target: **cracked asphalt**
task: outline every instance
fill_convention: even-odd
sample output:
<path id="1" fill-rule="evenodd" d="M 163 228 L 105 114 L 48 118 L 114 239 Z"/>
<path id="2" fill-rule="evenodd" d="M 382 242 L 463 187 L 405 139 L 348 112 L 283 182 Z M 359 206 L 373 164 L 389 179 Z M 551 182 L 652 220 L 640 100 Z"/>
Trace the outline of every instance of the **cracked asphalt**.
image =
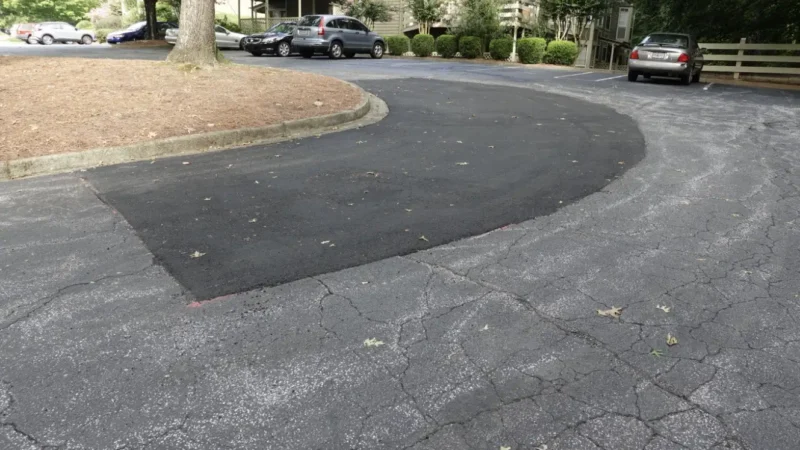
<path id="1" fill-rule="evenodd" d="M 603 189 L 546 216 L 408 255 L 198 303 L 158 264 L 130 225 L 77 173 L 0 184 L 0 439 L 0 448 L 204 448 L 613 449 L 795 449 L 800 438 L 800 252 L 800 173 L 798 96 L 788 93 L 716 86 L 683 88 L 669 83 L 588 82 L 547 70 L 393 60 L 313 61 L 260 58 L 254 62 L 319 71 L 353 80 L 423 77 L 525 88 L 605 106 L 634 119 L 646 141 L 646 158 Z M 597 309 L 623 308 L 620 318 L 599 317 Z M 679 339 L 677 345 L 666 345 L 667 333 Z"/>

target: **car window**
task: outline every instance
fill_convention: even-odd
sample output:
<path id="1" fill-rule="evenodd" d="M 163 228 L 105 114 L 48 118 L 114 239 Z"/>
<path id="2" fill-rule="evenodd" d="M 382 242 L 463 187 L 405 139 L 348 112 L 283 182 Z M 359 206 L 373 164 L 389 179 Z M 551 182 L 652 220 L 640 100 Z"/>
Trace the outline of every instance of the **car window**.
<path id="1" fill-rule="evenodd" d="M 225 34 L 227 31 L 226 29 L 220 26 L 215 26 L 215 32 L 220 33 L 221 33 Z"/>
<path id="2" fill-rule="evenodd" d="M 294 28 L 294 26 L 290 24 L 282 23 L 272 27 L 269 31 L 271 32 L 280 33 L 284 33 L 288 34 L 292 32 Z"/>
<path id="3" fill-rule="evenodd" d="M 327 22 L 325 26 L 331 28 L 338 28 L 340 29 L 345 28 L 346 25 L 343 23 L 342 19 L 332 19 Z"/>
<path id="4" fill-rule="evenodd" d="M 299 20 L 297 25 L 300 26 L 319 26 L 320 21 L 322 17 L 323 16 L 304 16 Z"/>
<path id="5" fill-rule="evenodd" d="M 688 48 L 688 40 L 687 36 L 671 34 L 652 34 L 645 37 L 639 45 L 646 46 L 664 46 L 682 48 Z"/>
<path id="6" fill-rule="evenodd" d="M 350 25 L 350 29 L 358 31 L 362 31 L 369 32 L 370 30 L 363 24 L 357 20 L 353 19 L 349 19 Z"/>

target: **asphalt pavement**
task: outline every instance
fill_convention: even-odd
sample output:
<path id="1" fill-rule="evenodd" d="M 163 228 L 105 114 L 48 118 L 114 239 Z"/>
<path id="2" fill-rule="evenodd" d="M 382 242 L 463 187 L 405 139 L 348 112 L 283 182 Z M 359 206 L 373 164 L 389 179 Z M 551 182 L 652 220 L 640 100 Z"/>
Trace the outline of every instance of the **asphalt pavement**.
<path id="1" fill-rule="evenodd" d="M 235 61 L 314 71 L 357 81 L 382 95 L 394 110 L 376 127 L 346 132 L 356 140 L 349 149 L 336 137 L 320 137 L 344 154 L 319 171 L 299 156 L 321 157 L 315 140 L 207 155 L 179 167 L 177 160 L 135 165 L 0 183 L 0 448 L 259 448 L 568 449 L 795 449 L 800 438 L 800 252 L 800 113 L 797 93 L 702 84 L 684 87 L 664 81 L 633 84 L 598 73 L 398 59 L 341 61 L 265 58 L 229 53 Z M 252 194 L 264 175 L 295 178 L 279 185 L 284 201 L 309 201 L 289 188 L 308 189 L 330 213 L 303 217 L 345 222 L 338 214 L 356 202 L 330 192 L 357 172 L 352 184 L 390 188 L 444 211 L 441 199 L 423 199 L 401 180 L 406 165 L 433 190 L 474 185 L 487 222 L 475 227 L 468 207 L 453 218 L 428 212 L 410 227 L 428 226 L 456 240 L 454 228 L 491 229 L 504 223 L 488 223 L 496 213 L 514 223 L 513 209 L 535 218 L 418 251 L 287 283 L 199 301 L 193 290 L 213 283 L 195 280 L 192 288 L 153 248 L 174 246 L 176 253 L 193 243 L 241 236 L 277 197 Z M 555 119 L 560 105 L 569 106 L 569 116 L 619 118 L 613 126 L 635 123 L 644 139 L 644 158 L 610 183 L 588 183 L 586 197 L 569 199 L 544 216 L 538 208 L 501 208 L 491 203 L 492 189 L 518 185 L 527 193 L 547 188 L 524 178 L 555 153 L 499 140 L 508 132 L 518 140 L 570 145 L 574 135 L 555 136 L 557 124 L 540 133 L 533 119 L 525 129 L 488 123 L 459 144 L 428 148 L 435 177 L 424 174 L 418 148 L 403 148 L 401 164 L 386 163 L 393 130 L 418 117 L 396 106 L 436 113 L 453 122 L 443 129 L 472 129 L 462 115 L 434 103 L 449 95 L 456 106 L 475 103 L 499 116 L 505 110 L 473 94 L 462 82 L 480 82 L 478 91 L 504 97 L 511 116 L 531 99 L 530 113 Z M 399 194 L 383 190 L 369 205 L 373 212 L 391 212 L 388 219 L 370 222 L 384 228 L 417 212 L 394 209 Z M 200 212 L 208 202 L 207 224 L 158 231 L 154 210 L 174 220 Z M 583 156 L 598 151 L 596 164 L 580 169 L 594 177 L 603 173 L 618 136 L 605 137 L 608 147 L 585 145 Z M 53 47 L 45 52 L 136 57 L 139 53 L 99 47 Z M 226 210 L 205 189 L 220 187 L 232 207 L 246 209 L 224 226 Z M 244 273 L 256 274 L 266 258 L 231 254 L 220 255 L 230 264 L 249 257 L 260 265 Z M 393 91 L 391 86 L 427 85 L 432 93 Z M 488 145 L 508 154 L 492 168 Z M 567 164 L 551 168 L 573 182 Z M 149 185 L 131 177 L 135 172 L 152 177 Z M 211 231 L 203 240 L 193 235 L 194 230 Z M 505 201 L 526 203 L 524 194 Z M 469 169 L 487 176 L 471 180 Z M 308 180 L 329 174 L 330 182 Z M 325 251 L 340 248 L 332 238 Z"/>

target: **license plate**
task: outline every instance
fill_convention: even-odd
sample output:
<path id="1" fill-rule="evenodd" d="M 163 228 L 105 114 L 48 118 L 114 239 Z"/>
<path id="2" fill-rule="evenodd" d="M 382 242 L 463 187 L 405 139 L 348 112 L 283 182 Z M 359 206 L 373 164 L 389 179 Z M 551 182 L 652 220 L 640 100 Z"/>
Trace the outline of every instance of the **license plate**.
<path id="1" fill-rule="evenodd" d="M 298 35 L 306 36 L 310 33 L 309 32 L 308 30 L 298 30 Z"/>
<path id="2" fill-rule="evenodd" d="M 664 53 L 651 53 L 650 56 L 653 59 L 664 60 L 668 59 L 668 54 Z"/>

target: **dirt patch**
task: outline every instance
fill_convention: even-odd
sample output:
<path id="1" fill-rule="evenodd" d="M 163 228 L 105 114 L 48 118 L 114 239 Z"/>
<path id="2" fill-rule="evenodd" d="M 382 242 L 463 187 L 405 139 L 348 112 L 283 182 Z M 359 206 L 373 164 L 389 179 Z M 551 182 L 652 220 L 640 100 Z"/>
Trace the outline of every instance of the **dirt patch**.
<path id="1" fill-rule="evenodd" d="M 135 142 L 221 130 L 270 125 L 284 121 L 324 115 L 357 107 L 361 99 L 361 91 L 348 84 L 329 77 L 280 69 L 227 65 L 214 70 L 192 70 L 161 62 L 58 58 L 0 57 L 0 144 L 0 160 L 6 160 L 130 144 Z"/>

